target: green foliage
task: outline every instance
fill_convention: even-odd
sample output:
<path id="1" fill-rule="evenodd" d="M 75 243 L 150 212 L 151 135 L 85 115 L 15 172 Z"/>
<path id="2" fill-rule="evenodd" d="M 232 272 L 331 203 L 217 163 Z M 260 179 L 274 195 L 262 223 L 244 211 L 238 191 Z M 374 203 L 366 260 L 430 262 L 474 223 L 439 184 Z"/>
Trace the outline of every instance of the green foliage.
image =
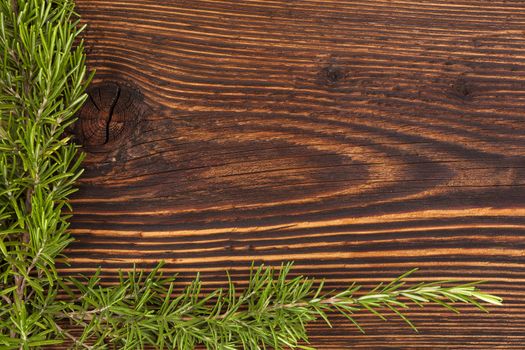
<path id="1" fill-rule="evenodd" d="M 85 59 L 82 43 L 73 44 L 80 31 L 71 1 L 46 1 L 32 0 L 4 1 L 0 3 L 0 102 L 0 248 L 1 255 L 0 268 L 0 343 L 8 348 L 26 349 L 59 342 L 55 319 L 48 311 L 57 309 L 58 277 L 54 262 L 71 240 L 67 232 L 68 217 L 62 214 L 63 209 L 68 206 L 67 197 L 74 191 L 72 185 L 80 174 L 79 166 L 83 158 L 65 134 L 66 128 L 74 122 L 74 115 L 86 98 L 84 91 L 89 79 L 86 75 Z"/>
<path id="2" fill-rule="evenodd" d="M 362 311 L 370 312 L 384 319 L 384 309 L 398 315 L 415 329 L 402 312 L 410 303 L 419 305 L 436 303 L 456 312 L 455 303 L 467 303 L 484 310 L 480 302 L 499 305 L 502 299 L 480 291 L 475 284 L 452 285 L 448 282 L 423 283 L 408 288 L 403 282 L 410 272 L 387 284 L 365 293 L 355 284 L 340 292 L 325 292 L 323 283 L 304 277 L 290 277 L 291 263 L 277 269 L 261 266 L 252 268 L 248 286 L 239 291 L 229 277 L 227 287 L 207 294 L 202 292 L 202 282 L 197 278 L 181 292 L 176 293 L 175 277 L 163 277 L 160 265 L 150 273 L 135 270 L 121 275 L 119 284 L 104 287 L 98 275 L 85 279 L 66 278 L 58 274 L 55 266 L 65 247 L 73 240 L 68 234 L 68 196 L 74 192 L 74 183 L 81 173 L 80 166 L 83 156 L 67 135 L 67 129 L 75 120 L 75 114 L 86 98 L 84 91 L 91 78 L 86 71 L 82 40 L 77 39 L 81 31 L 72 0 L 3 0 L 0 4 L 0 192 L 0 349 L 31 349 L 66 343 L 73 348 L 102 349 L 142 349 L 148 344 L 160 349 L 190 350 L 200 343 L 207 349 L 274 349 L 297 348 L 307 349 L 306 324 L 320 318 L 329 324 L 329 313 L 341 312 L 362 331 L 354 317 L 355 313 Z"/>
<path id="3" fill-rule="evenodd" d="M 386 285 L 381 284 L 368 293 L 358 293 L 361 287 L 355 284 L 340 292 L 324 292 L 323 283 L 302 276 L 290 277 L 291 263 L 276 269 L 264 266 L 252 267 L 248 286 L 239 291 L 229 277 L 227 287 L 207 294 L 202 292 L 202 283 L 198 277 L 180 293 L 174 293 L 175 277 L 163 277 L 160 265 L 149 274 L 134 270 L 127 275 L 121 274 L 119 281 L 115 286 L 107 287 L 101 286 L 98 275 L 82 281 L 69 279 L 75 291 L 66 288 L 71 299 L 80 301 L 70 305 L 56 317 L 65 319 L 84 330 L 82 336 L 75 339 L 78 348 L 89 348 L 89 344 L 97 348 L 142 349 L 149 345 L 159 349 L 194 349 L 198 343 L 208 349 L 219 350 L 232 349 L 314 349 L 304 345 L 308 342 L 305 324 L 322 318 L 331 327 L 328 317 L 329 313 L 338 312 L 346 316 L 359 330 L 364 331 L 354 318 L 354 314 L 361 311 L 369 311 L 385 320 L 380 310 L 386 309 L 399 316 L 415 329 L 411 322 L 403 315 L 402 310 L 408 308 L 407 300 L 421 306 L 433 302 L 457 312 L 453 305 L 458 302 L 475 305 L 484 310 L 478 301 L 499 305 L 502 299 L 479 291 L 474 284 L 443 286 L 447 281 L 420 284 L 406 288 L 404 280 L 412 271 L 403 275 Z"/>

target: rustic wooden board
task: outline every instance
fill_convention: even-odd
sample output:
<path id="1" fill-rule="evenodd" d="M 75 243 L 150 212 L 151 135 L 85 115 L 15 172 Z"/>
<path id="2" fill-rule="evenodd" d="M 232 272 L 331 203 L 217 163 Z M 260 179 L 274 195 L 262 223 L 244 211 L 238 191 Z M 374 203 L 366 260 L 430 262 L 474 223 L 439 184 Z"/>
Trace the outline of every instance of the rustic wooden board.
<path id="1" fill-rule="evenodd" d="M 346 320 L 336 317 L 332 331 L 319 323 L 311 326 L 312 344 L 320 349 L 525 349 L 525 3 L 521 0 L 355 0 L 252 0 L 132 1 L 78 0 L 78 10 L 89 27 L 86 38 L 90 66 L 98 72 L 76 131 L 88 154 L 80 189 L 73 201 L 75 213 L 72 226 L 76 241 L 69 251 L 72 264 L 68 272 L 90 272 L 102 264 L 107 278 L 134 262 L 147 267 L 164 258 L 168 263 L 168 270 L 181 273 L 181 286 L 201 270 L 210 288 L 220 285 L 228 268 L 241 284 L 252 260 L 277 265 L 282 261 L 295 260 L 298 273 L 326 278 L 330 287 L 342 287 L 355 280 L 368 285 L 420 266 L 419 279 L 458 278 L 466 280 L 487 279 L 486 290 L 505 297 L 505 306 L 488 315 L 467 308 L 459 317 L 433 308 L 409 312 L 422 334 L 414 334 L 398 319 L 388 324 L 367 316 L 359 317 L 369 335 L 360 335 Z"/>

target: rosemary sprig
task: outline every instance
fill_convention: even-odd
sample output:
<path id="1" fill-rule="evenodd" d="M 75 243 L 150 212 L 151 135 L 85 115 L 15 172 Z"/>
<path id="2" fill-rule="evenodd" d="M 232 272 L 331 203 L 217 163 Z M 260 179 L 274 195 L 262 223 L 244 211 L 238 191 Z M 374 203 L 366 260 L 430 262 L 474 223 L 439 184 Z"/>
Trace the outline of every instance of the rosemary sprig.
<path id="1" fill-rule="evenodd" d="M 48 314 L 62 305 L 56 301 L 59 277 L 55 267 L 56 260 L 71 240 L 67 232 L 68 218 L 62 210 L 69 207 L 67 199 L 74 190 L 73 185 L 80 174 L 81 154 L 77 153 L 77 148 L 64 133 L 74 121 L 74 115 L 86 98 L 84 91 L 90 79 L 87 75 L 82 43 L 73 44 L 81 30 L 71 1 L 5 0 L 0 2 L 0 250 L 0 347 L 26 349 L 61 343 L 55 319 Z"/>
<path id="2" fill-rule="evenodd" d="M 405 282 L 411 271 L 385 285 L 381 284 L 370 292 L 362 293 L 360 285 L 354 284 L 342 291 L 325 292 L 324 283 L 306 277 L 290 277 L 291 263 L 282 265 L 278 270 L 266 266 L 252 267 L 247 287 L 239 291 L 229 276 L 226 288 L 204 294 L 199 276 L 181 292 L 175 293 L 175 277 L 164 277 L 161 271 L 162 264 L 148 273 L 136 270 L 120 275 L 118 285 L 104 286 L 98 273 L 88 278 L 68 278 L 58 274 L 54 265 L 72 239 L 68 233 L 69 206 L 68 198 L 75 190 L 74 185 L 81 172 L 80 166 L 83 156 L 65 131 L 75 120 L 75 114 L 86 98 L 85 89 L 92 76 L 87 74 L 82 40 L 78 40 L 81 30 L 72 0 L 2 0 L 0 4 L 0 345 L 0 349 L 37 349 L 50 345 L 65 344 L 76 349 L 141 349 L 148 345 L 161 349 L 191 350 L 199 344 L 208 349 L 309 349 L 306 324 L 320 318 L 330 325 L 329 315 L 335 312 L 342 313 L 363 332 L 355 317 L 356 312 L 370 312 L 384 319 L 384 309 L 398 315 L 415 329 L 404 313 L 411 302 L 421 306 L 432 302 L 456 312 L 458 303 L 471 304 L 485 311 L 481 303 L 500 305 L 501 298 L 479 291 L 477 283 L 460 284 L 443 281 L 406 286 Z"/>
<path id="3" fill-rule="evenodd" d="M 361 286 L 354 284 L 339 292 L 324 292 L 324 282 L 302 276 L 290 277 L 292 263 L 287 263 L 276 269 L 264 266 L 252 267 L 248 286 L 239 292 L 230 277 L 226 288 L 202 294 L 202 282 L 198 277 L 178 295 L 174 294 L 175 277 L 164 277 L 159 265 L 149 274 L 134 269 L 126 275 L 121 273 L 117 284 L 110 287 L 101 286 L 98 275 L 83 281 L 72 279 L 67 280 L 76 287 L 74 292 L 68 289 L 71 300 L 81 299 L 81 303 L 71 304 L 59 316 L 85 329 L 78 341 L 79 347 L 114 345 L 120 349 L 141 349 L 149 345 L 161 349 L 193 349 L 199 344 L 208 349 L 313 349 L 303 344 L 309 343 L 305 324 L 322 318 L 330 327 L 329 314 L 336 312 L 343 314 L 364 334 L 363 329 L 355 319 L 355 314 L 362 311 L 368 311 L 386 320 L 381 312 L 385 309 L 397 314 L 415 330 L 414 326 L 402 312 L 409 307 L 408 301 L 421 306 L 430 303 L 435 303 L 457 312 L 455 305 L 461 303 L 473 304 L 482 310 L 486 309 L 478 302 L 500 305 L 501 299 L 478 290 L 476 283 L 450 285 L 451 281 L 422 283 L 409 287 L 405 287 L 405 280 L 415 269 L 403 275 L 386 285 L 379 285 L 371 291 L 361 294 Z"/>

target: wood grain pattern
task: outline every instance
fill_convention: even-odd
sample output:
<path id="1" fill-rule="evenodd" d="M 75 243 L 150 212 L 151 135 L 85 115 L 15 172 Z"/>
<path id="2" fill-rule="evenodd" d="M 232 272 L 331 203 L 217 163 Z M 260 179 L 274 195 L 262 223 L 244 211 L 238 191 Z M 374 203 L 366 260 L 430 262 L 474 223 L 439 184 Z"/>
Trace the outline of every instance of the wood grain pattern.
<path id="1" fill-rule="evenodd" d="M 505 306 L 488 315 L 467 308 L 459 317 L 434 308 L 409 312 L 422 334 L 414 334 L 397 319 L 388 324 L 368 316 L 359 317 L 369 334 L 363 337 L 346 320 L 337 317 L 331 330 L 319 323 L 311 326 L 312 344 L 320 349 L 525 349 L 525 329 L 525 3 L 520 0 L 302 0 L 170 0 L 77 0 L 78 10 L 89 27 L 85 37 L 90 67 L 98 69 L 90 100 L 82 112 L 79 131 L 88 153 L 80 189 L 74 198 L 73 232 L 77 240 L 68 251 L 72 265 L 64 269 L 69 273 L 93 271 L 99 264 L 106 267 L 104 274 L 110 281 L 118 268 L 128 268 L 133 261 L 146 268 L 162 258 L 168 262 L 167 270 L 181 273 L 181 286 L 201 270 L 210 288 L 221 285 L 227 268 L 242 285 L 251 261 L 273 264 L 295 259 L 297 273 L 326 278 L 330 287 L 342 287 L 355 280 L 370 286 L 414 267 L 420 267 L 419 279 L 460 278 L 466 280 L 487 279 L 486 290 L 505 297 Z"/>

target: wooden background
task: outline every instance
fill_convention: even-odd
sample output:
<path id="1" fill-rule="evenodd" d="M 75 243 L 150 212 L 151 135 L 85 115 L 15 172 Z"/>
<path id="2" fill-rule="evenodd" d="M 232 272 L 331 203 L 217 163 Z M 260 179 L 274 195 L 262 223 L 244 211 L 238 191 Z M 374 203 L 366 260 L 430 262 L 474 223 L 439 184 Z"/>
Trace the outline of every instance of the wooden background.
<path id="1" fill-rule="evenodd" d="M 181 273 L 181 287 L 200 270 L 211 289 L 223 284 L 227 268 L 242 285 L 251 260 L 277 265 L 282 261 L 295 260 L 297 273 L 326 278 L 330 287 L 342 288 L 354 280 L 369 286 L 420 266 L 416 279 L 460 278 L 466 280 L 488 279 L 485 289 L 504 297 L 506 305 L 487 315 L 467 307 L 462 315 L 453 315 L 438 308 L 416 309 L 409 314 L 422 333 L 414 334 L 397 318 L 387 323 L 366 315 L 358 318 L 369 333 L 363 337 L 344 319 L 334 315 L 334 330 L 319 323 L 310 326 L 312 345 L 325 349 L 525 349 L 525 2 L 521 0 L 187 0 L 77 0 L 78 10 L 89 27 L 85 37 L 90 67 L 98 70 L 89 101 L 81 112 L 76 131 L 88 154 L 79 192 L 74 197 L 73 233 L 77 239 L 69 251 L 72 263 L 68 273 L 93 271 L 98 265 L 106 266 L 105 275 L 110 280 L 118 268 L 128 268 L 133 261 L 147 268 L 162 258 L 168 262 L 168 270 Z"/>

